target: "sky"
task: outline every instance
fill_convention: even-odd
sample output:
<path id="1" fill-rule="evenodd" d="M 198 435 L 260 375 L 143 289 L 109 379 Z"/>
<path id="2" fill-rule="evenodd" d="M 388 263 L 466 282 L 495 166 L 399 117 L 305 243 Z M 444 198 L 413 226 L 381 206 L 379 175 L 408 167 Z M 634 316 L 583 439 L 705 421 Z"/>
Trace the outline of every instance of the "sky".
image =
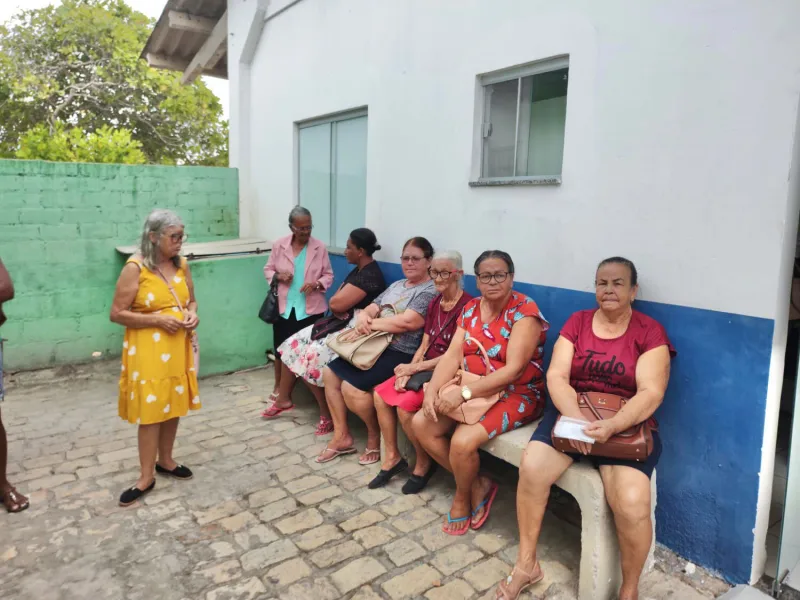
<path id="1" fill-rule="evenodd" d="M 0 0 L 0 22 L 4 22 L 21 9 L 33 9 L 57 3 L 57 0 Z M 152 18 L 159 18 L 167 0 L 126 0 L 127 4 L 136 10 L 143 13 Z M 229 104 L 228 81 L 204 76 L 203 80 L 220 99 L 223 106 L 225 117 L 228 118 L 229 112 Z"/>

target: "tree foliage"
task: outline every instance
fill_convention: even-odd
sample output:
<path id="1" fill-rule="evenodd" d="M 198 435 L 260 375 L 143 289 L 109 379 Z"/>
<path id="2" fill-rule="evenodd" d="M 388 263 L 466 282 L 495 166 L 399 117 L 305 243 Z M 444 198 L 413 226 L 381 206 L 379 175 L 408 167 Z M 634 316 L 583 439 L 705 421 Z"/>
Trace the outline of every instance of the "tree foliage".
<path id="1" fill-rule="evenodd" d="M 0 28 L 0 156 L 11 157 L 40 152 L 54 156 L 73 152 L 81 156 L 107 148 L 122 158 L 134 159 L 137 149 L 149 163 L 227 165 L 227 127 L 219 100 L 201 80 L 186 86 L 180 84 L 180 73 L 153 69 L 139 56 L 155 23 L 120 0 L 63 0 L 61 5 L 22 11 Z M 43 151 L 43 131 L 55 137 L 52 150 Z M 76 135 L 87 135 L 87 142 L 78 145 Z M 129 132 L 114 138 L 112 130 Z"/>
<path id="2" fill-rule="evenodd" d="M 21 137 L 16 157 L 20 159 L 33 159 L 64 162 L 78 162 L 144 164 L 148 161 L 141 149 L 142 143 L 133 139 L 130 131 L 126 129 L 113 129 L 106 125 L 93 132 L 88 134 L 77 128 L 67 128 L 59 121 L 52 132 L 46 124 L 40 124 L 29 130 Z"/>

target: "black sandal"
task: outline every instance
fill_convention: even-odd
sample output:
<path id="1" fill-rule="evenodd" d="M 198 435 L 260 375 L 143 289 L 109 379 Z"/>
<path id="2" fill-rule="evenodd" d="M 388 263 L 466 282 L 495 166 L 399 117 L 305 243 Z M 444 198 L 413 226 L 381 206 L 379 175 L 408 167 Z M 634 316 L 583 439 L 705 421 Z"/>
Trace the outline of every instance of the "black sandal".
<path id="1" fill-rule="evenodd" d="M 388 470 L 384 470 L 382 469 L 374 479 L 368 483 L 368 489 L 375 489 L 387 485 L 394 476 L 404 471 L 408 468 L 408 462 L 403 457 L 395 466 Z"/>
<path id="2" fill-rule="evenodd" d="M 156 472 L 160 474 L 171 476 L 177 479 L 184 480 L 188 480 L 193 478 L 193 474 L 191 470 L 187 467 L 183 465 L 177 465 L 175 469 L 171 470 L 166 469 L 157 464 L 156 465 Z"/>
<path id="3" fill-rule="evenodd" d="M 119 506 L 126 507 L 132 505 L 146 494 L 153 490 L 155 486 L 155 479 L 145 490 L 141 490 L 135 486 L 129 489 L 124 491 L 120 497 Z"/>
<path id="4" fill-rule="evenodd" d="M 423 476 L 412 474 L 404 485 L 401 490 L 403 494 L 416 494 L 422 491 L 427 485 L 429 481 L 438 468 L 438 463 L 433 462 L 427 473 Z"/>

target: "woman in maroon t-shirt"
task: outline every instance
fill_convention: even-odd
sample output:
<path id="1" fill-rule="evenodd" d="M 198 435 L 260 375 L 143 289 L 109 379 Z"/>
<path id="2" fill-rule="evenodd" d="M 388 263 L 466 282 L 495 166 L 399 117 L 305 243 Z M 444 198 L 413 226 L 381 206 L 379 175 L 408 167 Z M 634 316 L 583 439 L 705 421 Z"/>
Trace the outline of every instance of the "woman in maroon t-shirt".
<path id="1" fill-rule="evenodd" d="M 423 490 L 435 470 L 436 465 L 418 442 L 411 427 L 411 419 L 423 404 L 424 390 L 413 391 L 405 388 L 411 376 L 424 373 L 431 376 L 442 355 L 446 352 L 458 325 L 458 319 L 465 304 L 472 299 L 471 295 L 463 291 L 463 262 L 461 254 L 455 250 L 435 254 L 428 272 L 439 294 L 431 300 L 426 316 L 422 342 L 410 364 L 402 364 L 395 368 L 395 376 L 375 388 L 374 401 L 385 449 L 380 472 L 367 486 L 372 489 L 385 486 L 393 476 L 407 469 L 409 464 L 400 454 L 397 444 L 397 418 L 416 451 L 416 462 L 412 474 L 401 490 L 405 494 L 416 494 Z"/>
<path id="2" fill-rule="evenodd" d="M 559 414 L 584 420 L 577 403 L 577 393 L 600 392 L 622 396 L 631 400 L 614 418 L 596 422 L 583 429 L 587 435 L 601 443 L 606 441 L 613 435 L 651 418 L 663 399 L 669 378 L 670 360 L 676 354 L 663 327 L 655 320 L 631 308 L 638 290 L 636 267 L 625 258 L 615 257 L 601 261 L 596 274 L 596 296 L 599 308 L 576 312 L 566 322 L 555 345 L 547 377 L 548 391 L 552 399 L 525 452 L 520 469 L 517 512 L 520 530 L 520 546 L 516 565 L 507 579 L 499 585 L 496 598 L 517 598 L 521 590 L 544 578 L 536 556 L 536 547 L 550 487 L 574 461 L 586 454 L 599 467 L 609 504 L 615 516 L 620 548 L 623 580 L 619 593 L 620 600 L 638 598 L 638 581 L 651 545 L 652 538 L 650 478 L 661 453 L 661 443 L 658 433 L 654 432 L 654 450 L 644 462 L 630 461 L 591 456 L 592 444 L 571 441 L 575 453 L 565 454 L 553 449 L 551 433 Z"/>

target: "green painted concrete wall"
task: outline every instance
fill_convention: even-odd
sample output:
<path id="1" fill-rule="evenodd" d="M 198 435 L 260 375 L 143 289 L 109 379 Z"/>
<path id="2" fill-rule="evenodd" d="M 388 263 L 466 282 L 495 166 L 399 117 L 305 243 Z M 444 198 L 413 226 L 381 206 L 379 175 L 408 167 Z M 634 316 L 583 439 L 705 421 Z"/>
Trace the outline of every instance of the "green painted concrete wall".
<path id="1" fill-rule="evenodd" d="M 0 160 L 0 256 L 13 276 L 18 297 L 4 307 L 9 320 L 2 330 L 6 343 L 6 367 L 10 370 L 30 369 L 92 360 L 92 353 L 99 351 L 107 358 L 120 355 L 122 328 L 109 322 L 108 315 L 116 279 L 124 262 L 114 247 L 136 242 L 146 215 L 155 207 L 173 209 L 183 217 L 191 241 L 238 238 L 238 177 L 236 169 L 188 167 L 106 165 Z M 239 284 L 233 279 L 247 264 L 231 260 L 231 275 L 225 275 L 226 265 L 208 269 L 211 285 L 236 289 Z M 210 364 L 233 365 L 237 351 L 241 357 L 249 354 L 244 348 L 225 353 L 214 350 L 215 342 L 209 342 Z M 201 307 L 207 314 L 226 313 L 226 305 Z M 210 319 L 202 335 L 216 336 Z M 236 328 L 229 325 L 218 332 L 222 339 Z M 256 288 L 264 280 L 262 275 L 246 283 Z M 207 268 L 199 265 L 199 288 Z M 257 263 L 263 267 L 266 257 L 253 260 L 253 272 Z M 236 302 L 247 301 L 240 289 Z M 209 292 L 199 289 L 200 298 Z M 254 325 L 252 319 L 242 331 Z M 252 365 L 247 362 L 232 368 Z"/>
<path id="2" fill-rule="evenodd" d="M 265 351 L 272 346 L 272 327 L 259 320 L 257 314 L 269 289 L 262 271 L 269 255 L 260 255 L 192 261 L 190 265 L 195 286 L 201 323 L 198 329 L 201 361 L 201 375 L 228 372 L 265 364 Z"/>

